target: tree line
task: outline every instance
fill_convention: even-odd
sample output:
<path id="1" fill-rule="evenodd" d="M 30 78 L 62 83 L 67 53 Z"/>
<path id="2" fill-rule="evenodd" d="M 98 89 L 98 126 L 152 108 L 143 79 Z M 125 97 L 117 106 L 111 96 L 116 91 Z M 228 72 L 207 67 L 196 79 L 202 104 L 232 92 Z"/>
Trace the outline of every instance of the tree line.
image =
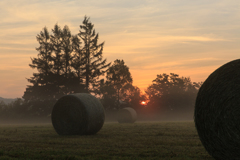
<path id="1" fill-rule="evenodd" d="M 37 71 L 34 75 L 26 80 L 29 82 L 21 100 L 20 98 L 11 104 L 7 105 L 2 102 L 0 104 L 0 115 L 8 115 L 24 117 L 25 116 L 46 116 L 50 114 L 53 106 L 58 99 L 64 95 L 74 93 L 90 93 L 95 95 L 99 98 L 106 110 L 117 110 L 123 107 L 129 106 L 135 108 L 136 110 L 144 108 L 139 102 L 149 100 L 146 108 L 150 108 L 155 111 L 172 110 L 179 110 L 193 107 L 196 95 L 202 83 L 191 82 L 190 78 L 180 76 L 171 72 L 170 75 L 164 74 L 157 75 L 157 78 L 153 80 L 152 84 L 146 89 L 145 94 L 141 93 L 140 89 L 136 86 L 132 86 L 133 80 L 129 68 L 123 60 L 117 59 L 112 63 L 108 63 L 106 58 L 103 58 L 103 52 L 104 42 L 98 43 L 99 34 L 95 31 L 94 26 L 90 21 L 89 17 L 85 16 L 78 34 L 73 35 L 67 25 L 62 28 L 57 24 L 53 28 L 50 33 L 46 26 L 36 37 L 40 47 L 35 48 L 38 53 L 36 58 L 31 58 L 32 63 L 28 65 Z"/>

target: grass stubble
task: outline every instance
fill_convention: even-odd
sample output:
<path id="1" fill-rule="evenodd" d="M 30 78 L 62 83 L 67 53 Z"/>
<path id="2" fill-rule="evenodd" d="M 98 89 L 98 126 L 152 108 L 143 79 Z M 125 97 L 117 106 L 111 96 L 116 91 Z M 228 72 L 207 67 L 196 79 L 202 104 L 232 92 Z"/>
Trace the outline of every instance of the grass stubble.
<path id="1" fill-rule="evenodd" d="M 0 160 L 9 160 L 13 159 L 24 160 L 33 159 L 40 160 L 44 159 L 55 160 L 78 160 L 76 159 L 104 160 L 108 159 L 115 160 L 139 160 L 143 159 L 170 160 L 209 160 L 213 159 L 207 152 L 202 145 L 199 138 L 193 122 L 139 122 L 132 124 L 121 124 L 113 122 L 106 122 L 101 130 L 95 135 L 77 136 L 60 136 L 56 133 L 51 124 L 0 125 Z"/>

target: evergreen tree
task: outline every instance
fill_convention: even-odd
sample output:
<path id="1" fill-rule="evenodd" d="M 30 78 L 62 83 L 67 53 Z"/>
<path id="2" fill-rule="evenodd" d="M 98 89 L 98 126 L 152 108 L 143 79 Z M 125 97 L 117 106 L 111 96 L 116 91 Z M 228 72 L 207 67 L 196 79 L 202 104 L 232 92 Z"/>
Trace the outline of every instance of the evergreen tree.
<path id="1" fill-rule="evenodd" d="M 51 88 L 57 90 L 54 90 L 55 96 L 55 98 L 59 98 L 64 95 L 63 89 L 64 87 L 64 80 L 65 82 L 64 75 L 64 55 L 62 51 L 63 51 L 63 34 L 61 29 L 59 25 L 56 24 L 52 30 L 53 34 L 52 36 L 51 34 L 52 55 L 53 54 L 52 58 L 53 66 L 53 77 L 56 88 Z"/>
<path id="2" fill-rule="evenodd" d="M 106 64 L 106 59 L 103 60 L 102 54 L 104 43 L 105 42 L 98 44 L 98 34 L 95 33 L 95 29 L 93 29 L 94 25 L 90 22 L 88 18 L 85 16 L 83 21 L 83 25 L 80 25 L 80 33 L 78 34 L 83 41 L 84 42 L 84 46 L 82 50 L 82 52 L 86 60 L 85 63 L 85 71 L 83 74 L 85 81 L 85 88 L 86 92 L 91 92 L 98 84 L 99 86 L 99 76 L 103 75 L 106 71 L 104 69 L 108 67 L 111 63 Z M 90 88 L 90 84 L 93 89 L 91 90 Z"/>
<path id="3" fill-rule="evenodd" d="M 85 17 L 83 23 L 84 24 L 79 27 L 84 30 L 78 34 L 73 36 L 67 25 L 62 29 L 56 24 L 52 30 L 52 34 L 50 35 L 46 27 L 36 37 L 40 46 L 36 49 L 39 55 L 35 58 L 31 58 L 32 62 L 29 66 L 33 69 L 37 69 L 38 73 L 33 73 L 33 77 L 26 79 L 33 85 L 28 85 L 23 96 L 24 102 L 24 106 L 31 109 L 34 112 L 39 115 L 44 113 L 45 114 L 50 111 L 49 105 L 50 107 L 57 100 L 64 95 L 72 93 L 86 92 L 90 92 L 90 86 L 93 92 L 93 88 L 100 84 L 98 78 L 106 72 L 103 70 L 111 64 L 106 64 L 106 59 L 103 60 L 102 53 L 104 43 L 98 44 L 98 36 L 93 29 L 93 24 L 89 22 L 89 18 Z M 82 45 L 81 39 L 85 42 L 82 48 L 81 43 Z M 49 106 L 44 106 L 44 104 L 48 104 Z"/>
<path id="4" fill-rule="evenodd" d="M 37 69 L 39 73 L 33 73 L 33 77 L 32 77 L 28 79 L 27 80 L 34 85 L 28 85 L 24 94 L 23 97 L 26 101 L 34 100 L 47 99 L 52 99 L 54 94 L 53 90 L 54 86 L 52 84 L 52 79 L 53 73 L 52 75 L 53 64 L 51 63 L 52 59 L 52 46 L 50 42 L 50 36 L 48 31 L 46 27 L 37 36 L 36 38 L 40 45 L 36 50 L 40 53 L 38 53 L 38 58 L 31 58 L 32 62 L 33 63 L 28 65 L 33 69 Z"/>
<path id="5" fill-rule="evenodd" d="M 66 77 L 70 72 L 71 74 L 71 62 L 73 58 L 72 55 L 73 50 L 72 43 L 72 36 L 70 31 L 68 27 L 69 26 L 65 26 L 63 29 L 62 34 L 62 48 L 63 52 L 64 68 L 64 73 Z"/>
<path id="6" fill-rule="evenodd" d="M 63 63 L 63 77 L 64 81 L 63 82 L 64 88 L 62 88 L 64 94 L 74 93 L 75 91 L 75 89 L 74 88 L 79 85 L 79 81 L 77 81 L 77 78 L 75 74 L 74 68 L 72 68 L 73 61 L 74 57 L 73 48 L 73 37 L 67 25 L 63 28 L 62 35 L 62 49 L 63 53 L 62 57 Z"/>
<path id="7" fill-rule="evenodd" d="M 84 79 L 83 73 L 87 70 L 84 67 L 84 66 L 86 63 L 86 59 L 83 54 L 82 52 L 81 43 L 82 45 L 80 38 L 76 35 L 72 37 L 72 40 L 73 54 L 74 52 L 73 57 L 71 65 L 71 67 L 75 70 L 74 77 L 72 84 L 78 84 L 76 88 L 76 85 L 71 85 L 73 86 L 72 90 L 76 93 L 84 92 L 84 89 L 85 85 L 83 83 L 83 77 Z"/>

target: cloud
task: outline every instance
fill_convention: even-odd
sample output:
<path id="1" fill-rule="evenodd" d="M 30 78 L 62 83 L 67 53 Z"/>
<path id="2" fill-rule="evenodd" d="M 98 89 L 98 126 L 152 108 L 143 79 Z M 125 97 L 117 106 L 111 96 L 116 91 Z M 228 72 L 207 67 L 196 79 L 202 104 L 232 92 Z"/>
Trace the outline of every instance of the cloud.
<path id="1" fill-rule="evenodd" d="M 211 57 L 205 57 L 207 58 L 191 59 L 180 59 L 176 61 L 170 61 L 158 63 L 154 63 L 143 66 L 141 66 L 140 70 L 148 70 L 165 69 L 163 68 L 167 69 L 171 68 L 173 69 L 180 68 L 184 69 L 185 68 L 193 68 L 206 66 L 210 66 L 218 64 L 220 62 L 226 61 L 224 59 L 220 59 Z"/>
<path id="2" fill-rule="evenodd" d="M 77 34 L 80 28 L 79 27 L 85 15 L 90 16 L 96 30 L 99 34 L 99 42 L 105 41 L 104 51 L 104 57 L 111 61 L 118 59 L 123 59 L 133 73 L 134 84 L 145 85 L 151 83 L 150 79 L 162 72 L 174 71 L 195 77 L 205 77 L 209 73 L 211 69 L 239 56 L 240 49 L 239 45 L 240 41 L 240 34 L 239 30 L 240 22 L 240 3 L 236 0 L 229 1 L 225 0 L 203 0 L 199 1 L 185 0 L 180 1 L 172 0 L 134 0 L 130 1 L 124 0 L 101 0 L 97 1 L 93 0 L 84 1 L 74 0 L 36 0 L 32 1 L 26 0 L 1 0 L 0 3 L 1 30 L 0 35 L 0 69 L 14 72 L 11 76 L 4 73 L 6 78 L 11 79 L 16 88 L 25 88 L 25 78 L 30 77 L 32 70 L 27 66 L 31 62 L 29 57 L 34 57 L 38 54 L 34 47 L 40 46 L 36 40 L 36 35 L 46 26 L 50 31 L 57 22 L 62 27 L 67 24 L 73 34 Z M 7 92 L 8 89 L 14 93 L 13 88 L 4 88 L 8 82 L 4 81 L 1 88 Z M 18 79 L 23 79 L 24 83 L 18 83 Z M 194 73 L 194 70 L 198 71 L 199 75 Z"/>
<path id="3" fill-rule="evenodd" d="M 229 40 L 218 38 L 207 37 L 201 36 L 168 36 L 164 37 L 161 37 L 162 40 L 167 41 L 175 41 L 186 42 L 193 41 L 206 42 L 221 41 L 227 41 Z"/>

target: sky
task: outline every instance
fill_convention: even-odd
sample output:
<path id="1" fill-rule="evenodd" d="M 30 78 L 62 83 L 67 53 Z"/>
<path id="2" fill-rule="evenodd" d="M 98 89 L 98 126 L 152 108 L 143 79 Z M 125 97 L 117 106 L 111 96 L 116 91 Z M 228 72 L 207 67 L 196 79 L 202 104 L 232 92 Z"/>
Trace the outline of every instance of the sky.
<path id="1" fill-rule="evenodd" d="M 96 1 L 92 0 L 22 0 L 0 0 L 0 97 L 9 98 L 22 97 L 27 85 L 31 84 L 26 80 L 38 71 L 30 68 L 31 58 L 36 57 L 38 53 L 35 48 L 39 46 L 36 37 L 45 26 L 50 30 L 57 24 L 63 28 L 66 24 L 70 29 L 72 34 L 78 34 L 85 15 L 89 17 L 99 35 L 99 43 L 104 42 L 103 57 L 107 59 L 107 62 L 112 62 L 117 59 L 123 59 L 130 70 L 133 80 L 133 85 L 137 86 L 143 91 L 151 84 L 158 74 L 171 73 L 179 74 L 180 77 L 190 77 L 193 82 L 198 82 L 205 81 L 208 76 L 217 68 L 226 63 L 235 59 L 239 59 L 240 53 L 240 4 L 238 0 L 197 0 L 199 1 L 188 0 L 100 0 Z"/>

